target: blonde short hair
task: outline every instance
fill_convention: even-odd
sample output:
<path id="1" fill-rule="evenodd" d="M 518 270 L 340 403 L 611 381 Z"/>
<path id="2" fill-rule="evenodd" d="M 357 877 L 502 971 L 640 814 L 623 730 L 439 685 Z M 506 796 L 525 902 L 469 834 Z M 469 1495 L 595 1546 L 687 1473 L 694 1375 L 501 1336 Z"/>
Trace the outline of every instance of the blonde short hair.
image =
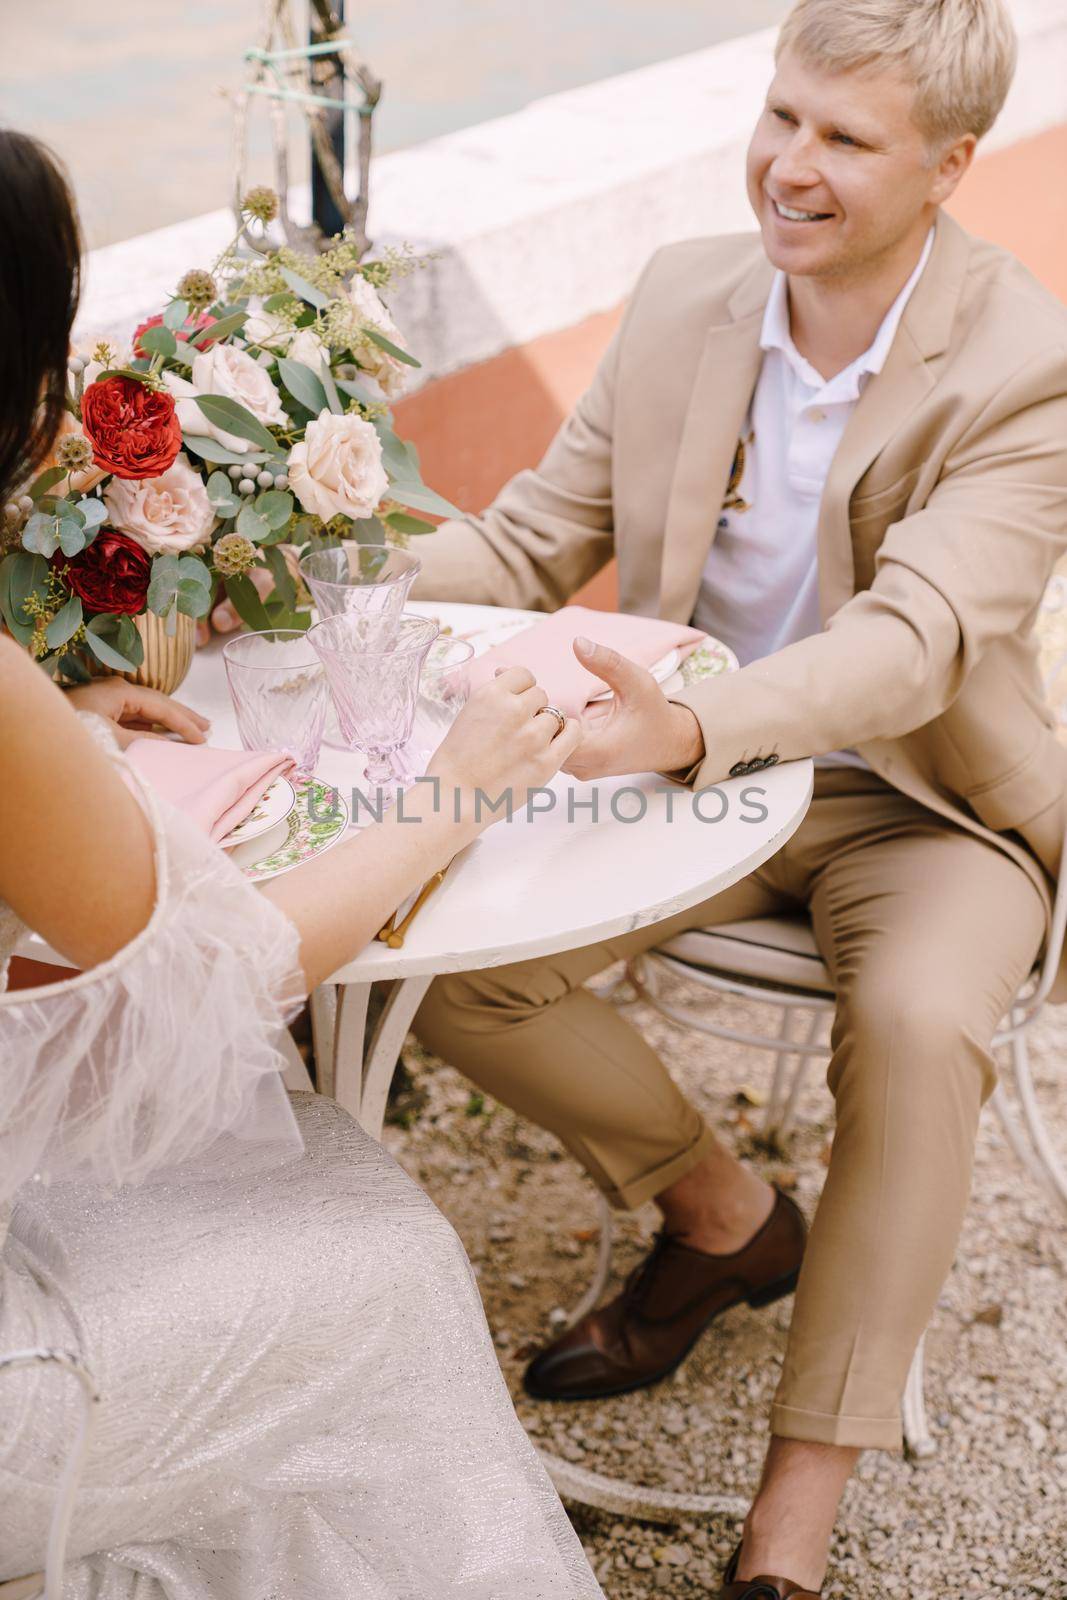
<path id="1" fill-rule="evenodd" d="M 916 84 L 915 121 L 933 145 L 946 144 L 969 133 L 981 138 L 993 125 L 1005 101 L 1016 68 L 1017 36 L 1003 0 L 798 0 L 779 31 L 776 59 L 788 48 L 832 72 L 896 67 Z"/>

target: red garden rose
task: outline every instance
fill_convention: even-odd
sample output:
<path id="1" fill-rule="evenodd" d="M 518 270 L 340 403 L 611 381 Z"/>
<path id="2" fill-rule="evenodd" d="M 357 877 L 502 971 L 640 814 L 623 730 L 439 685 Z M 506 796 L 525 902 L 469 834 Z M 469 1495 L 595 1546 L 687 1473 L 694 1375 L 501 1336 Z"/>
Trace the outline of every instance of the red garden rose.
<path id="1" fill-rule="evenodd" d="M 87 386 L 82 398 L 82 430 L 92 445 L 96 465 L 122 479 L 146 479 L 160 476 L 172 465 L 181 448 L 182 436 L 173 398 L 166 392 L 153 391 L 136 379 L 115 375 Z"/>
<path id="2" fill-rule="evenodd" d="M 135 615 L 145 609 L 151 572 L 151 558 L 134 540 L 112 529 L 103 529 L 85 550 L 70 559 L 58 553 L 51 564 L 60 570 L 69 588 L 80 597 L 85 607 L 94 612 Z"/>
<path id="3" fill-rule="evenodd" d="M 186 342 L 195 334 L 212 325 L 217 319 L 205 311 L 194 321 L 192 317 L 188 317 L 182 328 L 172 330 L 177 340 Z M 136 328 L 133 338 L 133 351 L 137 357 L 147 357 L 150 353 L 142 348 L 140 342 L 141 337 L 148 329 L 163 325 L 163 316 L 159 314 L 151 317 Z"/>

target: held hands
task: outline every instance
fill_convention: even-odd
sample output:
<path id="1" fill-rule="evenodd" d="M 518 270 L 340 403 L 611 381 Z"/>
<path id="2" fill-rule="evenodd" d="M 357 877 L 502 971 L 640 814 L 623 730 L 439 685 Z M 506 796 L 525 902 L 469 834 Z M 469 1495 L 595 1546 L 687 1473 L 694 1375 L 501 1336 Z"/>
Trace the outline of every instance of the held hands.
<path id="1" fill-rule="evenodd" d="M 562 731 L 554 714 L 539 714 L 548 703 L 547 695 L 527 669 L 515 666 L 501 670 L 493 681 L 476 689 L 434 756 L 427 774 L 440 779 L 443 792 L 460 792 L 464 817 L 479 831 L 504 814 L 503 809 L 494 816 L 487 806 L 475 807 L 474 796 L 479 789 L 492 802 L 510 793 L 512 810 L 517 811 L 525 804 L 529 790 L 544 786 L 573 755 L 583 734 L 577 720 L 568 719 Z M 452 814 L 451 796 L 443 806 L 448 815 Z"/>
<path id="2" fill-rule="evenodd" d="M 179 734 L 184 742 L 195 744 L 203 743 L 211 723 L 198 713 L 156 690 L 131 684 L 120 678 L 109 677 L 65 690 L 67 700 L 76 710 L 91 712 L 113 722 L 117 741 L 123 749 L 139 737 L 160 737 L 150 731 L 154 726 Z"/>
<path id="3" fill-rule="evenodd" d="M 581 780 L 646 771 L 669 773 L 686 771 L 703 757 L 705 748 L 699 721 L 688 708 L 668 701 L 650 673 L 613 650 L 579 637 L 573 644 L 577 659 L 614 691 L 612 700 L 604 706 L 592 705 L 582 718 L 583 736 L 572 757 L 563 763 L 564 771 Z"/>

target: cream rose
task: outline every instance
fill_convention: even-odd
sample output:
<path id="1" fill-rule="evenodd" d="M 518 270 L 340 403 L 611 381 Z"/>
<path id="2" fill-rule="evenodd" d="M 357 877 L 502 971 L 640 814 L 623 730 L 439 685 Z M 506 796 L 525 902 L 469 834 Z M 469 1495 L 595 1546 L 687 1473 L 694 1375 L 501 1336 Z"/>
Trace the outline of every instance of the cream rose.
<path id="1" fill-rule="evenodd" d="M 358 271 L 346 286 L 346 293 L 360 325 L 373 327 L 399 348 L 407 350 L 406 342 L 387 309 L 374 288 Z M 359 347 L 358 359 L 367 376 L 376 381 L 383 396 L 388 399 L 396 399 L 406 387 L 409 369 L 370 340 Z"/>
<path id="2" fill-rule="evenodd" d="M 111 525 L 134 540 L 150 555 L 165 553 L 178 554 L 207 542 L 216 517 L 200 476 L 191 466 L 186 455 L 179 454 L 169 469 L 157 478 L 142 480 L 111 479 L 103 494 Z"/>
<path id="3" fill-rule="evenodd" d="M 276 349 L 287 344 L 293 332 L 291 324 L 276 314 L 265 310 L 262 298 L 257 296 L 249 300 L 247 317 L 240 330 L 240 338 L 256 345 Z"/>
<path id="4" fill-rule="evenodd" d="M 324 411 L 306 427 L 304 440 L 290 450 L 287 469 L 290 487 L 308 512 L 326 521 L 339 514 L 357 520 L 370 516 L 388 489 L 388 479 L 382 463 L 381 445 L 376 431 L 370 423 L 355 414 L 337 415 Z"/>
<path id="5" fill-rule="evenodd" d="M 199 394 L 213 394 L 230 398 L 241 404 L 264 426 L 286 425 L 289 419 L 283 409 L 277 389 L 264 368 L 246 352 L 236 347 L 218 343 L 193 356 L 192 382 L 169 371 L 162 373 L 163 380 L 177 403 L 177 415 L 183 431 L 191 435 L 212 437 L 236 452 L 244 453 L 256 447 L 246 440 L 209 421 L 192 396 Z"/>
<path id="6" fill-rule="evenodd" d="M 290 344 L 287 353 L 288 357 L 306 365 L 318 376 L 323 361 L 329 360 L 329 350 L 318 335 L 310 326 L 297 331 Z"/>

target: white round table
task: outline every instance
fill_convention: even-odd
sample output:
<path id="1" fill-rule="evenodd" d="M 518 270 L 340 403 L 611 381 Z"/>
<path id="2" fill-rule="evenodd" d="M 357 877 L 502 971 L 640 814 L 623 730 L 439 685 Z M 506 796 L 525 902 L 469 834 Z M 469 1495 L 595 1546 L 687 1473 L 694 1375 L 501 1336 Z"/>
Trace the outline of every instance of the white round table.
<path id="1" fill-rule="evenodd" d="M 420 910 L 399 950 L 375 941 L 313 993 L 311 1006 L 318 1089 L 335 1097 L 375 1139 L 381 1134 L 390 1084 L 412 1020 L 434 975 L 498 965 L 574 948 L 643 927 L 704 901 L 747 875 L 781 848 L 798 827 L 811 801 L 814 765 L 808 760 L 775 766 L 751 777 L 726 781 L 702 796 L 650 773 L 583 784 L 561 774 L 534 806 L 494 825 L 452 863 L 443 883 Z M 561 1496 L 614 1513 L 670 1522 L 686 1515 L 741 1512 L 742 1503 L 720 1496 L 678 1495 L 604 1477 L 541 1451 L 542 1458 Z M 179 697 L 212 719 L 211 744 L 240 747 L 218 642 L 199 652 Z M 490 607 L 424 602 L 409 606 L 469 638 L 527 615 Z M 348 798 L 362 787 L 363 758 L 325 745 L 316 771 Z M 603 1226 L 595 1283 L 571 1316 L 575 1320 L 590 1304 L 610 1267 L 610 1226 Z M 372 984 L 394 980 L 368 1040 L 366 1027 Z"/>
<path id="2" fill-rule="evenodd" d="M 376 1138 L 381 1131 L 390 1083 L 411 1021 L 434 975 L 499 965 L 597 942 L 651 924 L 709 898 L 750 873 L 779 849 L 796 830 L 809 805 L 814 774 L 811 761 L 781 764 L 745 779 L 728 780 L 700 795 L 651 773 L 584 784 L 562 774 L 528 807 L 491 827 L 453 862 L 443 883 L 420 910 L 399 950 L 376 941 L 335 974 L 311 997 L 318 1088 L 333 1095 Z M 210 743 L 240 748 L 218 642 L 199 652 L 178 696 L 211 719 Z M 474 636 L 525 614 L 484 606 L 422 602 L 408 608 L 437 618 L 459 636 Z M 346 799 L 362 789 L 362 757 L 324 744 L 317 774 L 340 788 Z M 396 979 L 370 1041 L 363 1040 L 372 983 Z M 369 826 L 370 812 L 356 801 L 352 815 Z"/>

